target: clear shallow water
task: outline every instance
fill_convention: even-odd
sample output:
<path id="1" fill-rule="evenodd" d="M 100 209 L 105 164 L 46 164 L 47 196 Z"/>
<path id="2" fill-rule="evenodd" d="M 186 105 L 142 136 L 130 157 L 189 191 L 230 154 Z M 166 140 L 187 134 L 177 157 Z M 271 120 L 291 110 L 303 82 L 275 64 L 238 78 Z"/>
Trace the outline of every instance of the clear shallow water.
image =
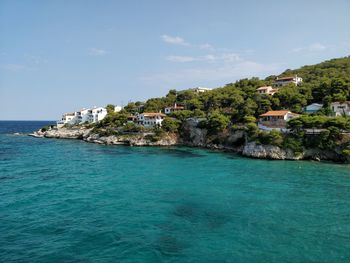
<path id="1" fill-rule="evenodd" d="M 188 148 L 135 148 L 120 146 L 106 146 L 70 140 L 39 139 L 8 134 L 10 123 L 0 122 L 0 262 L 254 262 L 350 262 L 350 166 L 327 163 L 255 160 L 240 157 L 236 155 Z M 28 125 L 41 127 L 42 123 L 17 124 L 23 130 L 28 129 Z"/>

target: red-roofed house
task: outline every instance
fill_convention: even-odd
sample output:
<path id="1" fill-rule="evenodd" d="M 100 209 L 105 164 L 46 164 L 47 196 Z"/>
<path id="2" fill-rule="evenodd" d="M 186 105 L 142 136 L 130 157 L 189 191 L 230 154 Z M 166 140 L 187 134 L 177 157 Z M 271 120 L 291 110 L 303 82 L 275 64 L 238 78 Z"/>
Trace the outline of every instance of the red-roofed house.
<path id="1" fill-rule="evenodd" d="M 285 129 L 288 121 L 301 115 L 294 113 L 288 110 L 280 110 L 278 111 L 269 111 L 265 113 L 260 115 L 259 121 L 258 125 L 260 129 L 266 130 L 270 130 L 274 129 L 281 130 Z"/>
<path id="2" fill-rule="evenodd" d="M 182 106 L 180 106 L 175 103 L 174 106 L 164 108 L 165 115 L 166 114 L 170 114 L 177 111 L 180 111 L 186 109 Z"/>

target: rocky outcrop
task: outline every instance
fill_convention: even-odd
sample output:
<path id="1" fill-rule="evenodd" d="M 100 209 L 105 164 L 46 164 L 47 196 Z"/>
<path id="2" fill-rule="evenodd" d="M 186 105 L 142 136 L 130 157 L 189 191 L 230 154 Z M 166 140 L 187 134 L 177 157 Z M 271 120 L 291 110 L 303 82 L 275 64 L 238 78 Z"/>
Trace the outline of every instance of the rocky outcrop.
<path id="1" fill-rule="evenodd" d="M 37 133 L 39 133 L 43 135 L 44 137 L 49 138 L 69 139 L 82 139 L 88 136 L 90 133 L 92 129 L 82 128 L 61 128 L 59 129 L 53 129 L 43 132 L 38 131 Z"/>
<path id="2" fill-rule="evenodd" d="M 267 159 L 284 160 L 298 160 L 303 158 L 303 154 L 297 154 L 293 153 L 290 149 L 283 149 L 277 146 L 271 145 L 263 145 L 257 144 L 254 142 L 250 142 L 246 144 L 245 144 L 243 148 L 242 155 L 245 156 L 255 158 Z"/>
<path id="3" fill-rule="evenodd" d="M 160 136 L 156 136 L 152 133 L 126 134 L 106 136 L 102 136 L 97 133 L 93 133 L 93 129 L 88 129 L 83 127 L 81 128 L 65 128 L 53 129 L 45 131 L 44 132 L 40 130 L 33 133 L 33 136 L 38 137 L 52 138 L 63 139 L 80 139 L 92 143 L 104 144 L 111 145 L 119 145 L 121 144 L 133 146 L 169 146 L 178 144 L 178 136 L 173 133 L 165 133 Z"/>
<path id="4" fill-rule="evenodd" d="M 252 158 L 280 160 L 291 160 L 310 159 L 319 161 L 322 160 L 328 160 L 332 161 L 350 163 L 350 157 L 346 156 L 342 153 L 343 149 L 339 147 L 333 150 L 313 149 L 306 149 L 301 153 L 295 153 L 291 150 L 272 145 L 264 145 L 253 142 L 246 142 L 246 136 L 244 130 L 230 130 L 213 135 L 209 134 L 207 130 L 198 127 L 198 121 L 194 120 L 188 120 L 179 134 L 172 133 L 164 133 L 157 135 L 154 133 L 143 133 L 125 134 L 105 136 L 97 133 L 92 129 L 83 127 L 52 129 L 45 131 L 40 130 L 31 134 L 31 136 L 40 137 L 66 139 L 80 139 L 92 143 L 111 145 L 148 146 L 165 146 L 182 145 L 229 151 L 240 153 L 244 156 Z"/>
<path id="5" fill-rule="evenodd" d="M 111 145 L 119 145 L 121 144 L 133 146 L 170 146 L 178 144 L 178 135 L 171 133 L 166 133 L 156 139 L 152 134 L 142 134 L 124 135 L 100 136 L 97 134 L 91 134 L 87 137 L 83 139 L 88 142 L 95 143 Z"/>

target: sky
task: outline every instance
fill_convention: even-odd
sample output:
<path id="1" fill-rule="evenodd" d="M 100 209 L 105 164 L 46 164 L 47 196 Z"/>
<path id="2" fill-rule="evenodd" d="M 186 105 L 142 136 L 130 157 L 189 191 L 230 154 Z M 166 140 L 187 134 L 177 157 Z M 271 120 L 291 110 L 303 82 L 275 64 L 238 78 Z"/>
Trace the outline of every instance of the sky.
<path id="1" fill-rule="evenodd" d="M 52 0 L 38 1 L 0 0 L 0 120 L 57 120 L 63 113 L 90 107 L 111 104 L 125 105 L 129 102 L 167 95 L 169 89 L 181 90 L 198 86 L 216 88 L 243 78 L 256 76 L 261 78 L 305 65 L 315 64 L 328 59 L 350 55 L 350 0 L 316 1 L 245 0 L 240 1 L 228 0 L 189 0 L 107 1 L 78 0 L 66 1 Z"/>

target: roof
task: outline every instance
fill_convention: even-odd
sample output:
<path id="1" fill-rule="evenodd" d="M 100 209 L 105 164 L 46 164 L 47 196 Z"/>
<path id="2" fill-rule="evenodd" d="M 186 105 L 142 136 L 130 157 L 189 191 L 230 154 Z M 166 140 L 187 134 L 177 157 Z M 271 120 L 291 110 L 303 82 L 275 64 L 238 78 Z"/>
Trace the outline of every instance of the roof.
<path id="1" fill-rule="evenodd" d="M 324 105 L 322 104 L 317 103 L 313 103 L 308 105 L 307 106 L 307 107 L 314 106 L 318 106 L 322 107 Z"/>
<path id="2" fill-rule="evenodd" d="M 333 102 L 330 104 L 344 104 L 347 103 L 350 107 L 350 101 L 342 102 L 336 101 L 338 102 Z"/>
<path id="3" fill-rule="evenodd" d="M 292 80 L 296 77 L 292 76 L 292 78 L 290 75 L 289 77 L 285 77 L 277 78 L 276 81 L 283 80 L 281 81 L 286 80 Z"/>
<path id="4" fill-rule="evenodd" d="M 161 116 L 165 117 L 166 115 L 162 113 L 161 113 L 148 112 L 144 113 L 141 114 L 147 117 Z"/>
<path id="5" fill-rule="evenodd" d="M 269 111 L 265 113 L 260 115 L 261 117 L 272 116 L 284 116 L 288 113 L 292 113 L 288 110 L 282 110 L 278 111 Z"/>
<path id="6" fill-rule="evenodd" d="M 171 107 L 167 107 L 165 108 L 176 109 L 184 109 L 184 107 L 182 106 L 175 106 L 177 107 L 173 106 L 169 106 Z"/>

